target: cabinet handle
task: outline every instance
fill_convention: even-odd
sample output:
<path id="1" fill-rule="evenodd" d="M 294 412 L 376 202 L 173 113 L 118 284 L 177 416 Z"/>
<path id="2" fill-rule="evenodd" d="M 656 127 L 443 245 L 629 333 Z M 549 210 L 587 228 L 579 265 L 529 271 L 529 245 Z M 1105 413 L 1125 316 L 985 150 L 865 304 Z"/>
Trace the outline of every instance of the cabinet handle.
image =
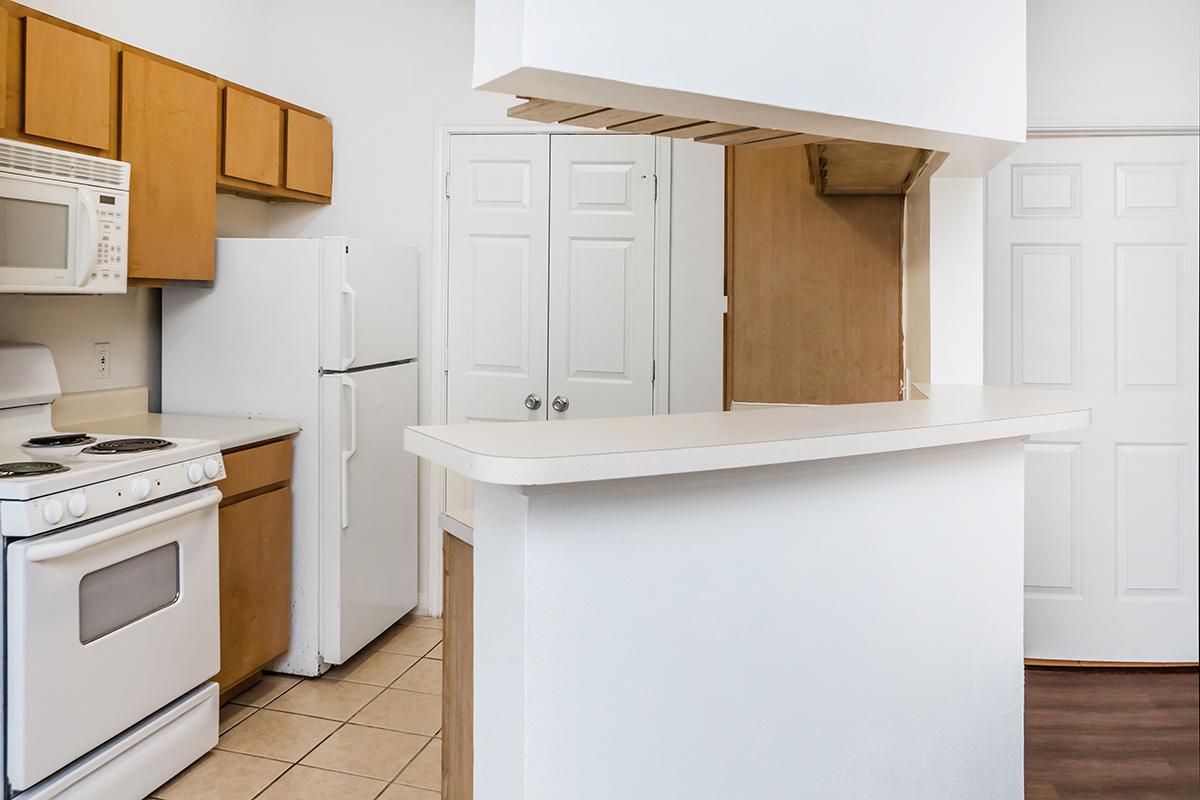
<path id="1" fill-rule="evenodd" d="M 537 394 L 531 393 L 524 399 L 524 404 L 526 408 L 532 411 L 538 410 L 542 404 L 541 398 Z"/>
<path id="2" fill-rule="evenodd" d="M 555 411 L 561 413 L 565 412 L 569 407 L 570 403 L 568 398 L 561 395 L 557 395 L 552 402 L 552 406 Z"/>

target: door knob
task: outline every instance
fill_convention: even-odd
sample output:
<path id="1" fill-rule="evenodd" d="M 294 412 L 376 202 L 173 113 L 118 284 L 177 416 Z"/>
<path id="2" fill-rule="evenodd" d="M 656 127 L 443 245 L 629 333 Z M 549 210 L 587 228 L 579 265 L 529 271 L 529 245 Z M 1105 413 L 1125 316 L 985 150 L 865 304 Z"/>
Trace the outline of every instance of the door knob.
<path id="1" fill-rule="evenodd" d="M 570 406 L 569 399 L 561 395 L 557 395 L 552 402 L 552 406 L 555 411 L 561 413 L 566 411 Z"/>
<path id="2" fill-rule="evenodd" d="M 530 410 L 538 410 L 542 404 L 541 398 L 537 394 L 529 393 L 524 401 L 525 407 Z"/>

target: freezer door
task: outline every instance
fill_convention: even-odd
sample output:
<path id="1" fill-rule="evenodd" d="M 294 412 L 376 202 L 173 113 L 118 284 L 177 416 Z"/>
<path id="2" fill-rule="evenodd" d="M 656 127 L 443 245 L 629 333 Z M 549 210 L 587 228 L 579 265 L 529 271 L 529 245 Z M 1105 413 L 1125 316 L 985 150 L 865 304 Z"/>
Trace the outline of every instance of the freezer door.
<path id="1" fill-rule="evenodd" d="M 323 239 L 321 317 L 321 367 L 325 370 L 339 371 L 416 358 L 418 343 L 418 259 L 416 249 L 408 246 L 339 237 Z"/>
<path id="2" fill-rule="evenodd" d="M 321 657 L 329 663 L 342 663 L 417 605 L 417 514 L 416 459 L 403 448 L 403 427 L 417 423 L 417 364 L 411 363 L 322 377 L 321 474 Z"/>

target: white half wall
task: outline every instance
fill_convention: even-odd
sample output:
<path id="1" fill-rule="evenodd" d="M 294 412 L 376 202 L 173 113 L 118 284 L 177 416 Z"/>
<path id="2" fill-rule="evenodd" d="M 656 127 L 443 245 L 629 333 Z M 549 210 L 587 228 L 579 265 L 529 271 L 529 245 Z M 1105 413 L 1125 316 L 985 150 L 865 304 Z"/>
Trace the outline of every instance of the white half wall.
<path id="1" fill-rule="evenodd" d="M 952 178 L 935 176 L 930 180 L 928 305 L 929 311 L 930 382 L 946 384 L 983 384 L 984 298 L 983 294 L 985 217 L 984 208 L 984 178 Z"/>
<path id="2" fill-rule="evenodd" d="M 1028 0 L 1028 109 L 1030 130 L 1065 130 L 1085 128 L 1118 130 L 1165 126 L 1200 128 L 1200 4 L 1193 0 L 1141 0 L 1133 4 L 1125 0 Z"/>

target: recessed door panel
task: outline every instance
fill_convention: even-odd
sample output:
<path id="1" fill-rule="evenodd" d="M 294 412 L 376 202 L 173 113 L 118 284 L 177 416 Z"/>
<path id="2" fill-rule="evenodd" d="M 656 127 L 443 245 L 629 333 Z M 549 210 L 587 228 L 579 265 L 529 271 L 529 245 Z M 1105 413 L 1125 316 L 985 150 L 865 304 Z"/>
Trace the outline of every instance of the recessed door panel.
<path id="1" fill-rule="evenodd" d="M 654 147 L 652 137 L 591 135 L 553 136 L 551 159 L 549 370 L 547 394 L 551 402 L 550 419 L 653 414 L 654 204 Z"/>
<path id="2" fill-rule="evenodd" d="M 523 135 L 457 135 L 452 137 L 449 189 L 448 416 L 450 424 L 472 419 L 513 420 L 545 419 L 548 256 L 549 136 Z"/>

